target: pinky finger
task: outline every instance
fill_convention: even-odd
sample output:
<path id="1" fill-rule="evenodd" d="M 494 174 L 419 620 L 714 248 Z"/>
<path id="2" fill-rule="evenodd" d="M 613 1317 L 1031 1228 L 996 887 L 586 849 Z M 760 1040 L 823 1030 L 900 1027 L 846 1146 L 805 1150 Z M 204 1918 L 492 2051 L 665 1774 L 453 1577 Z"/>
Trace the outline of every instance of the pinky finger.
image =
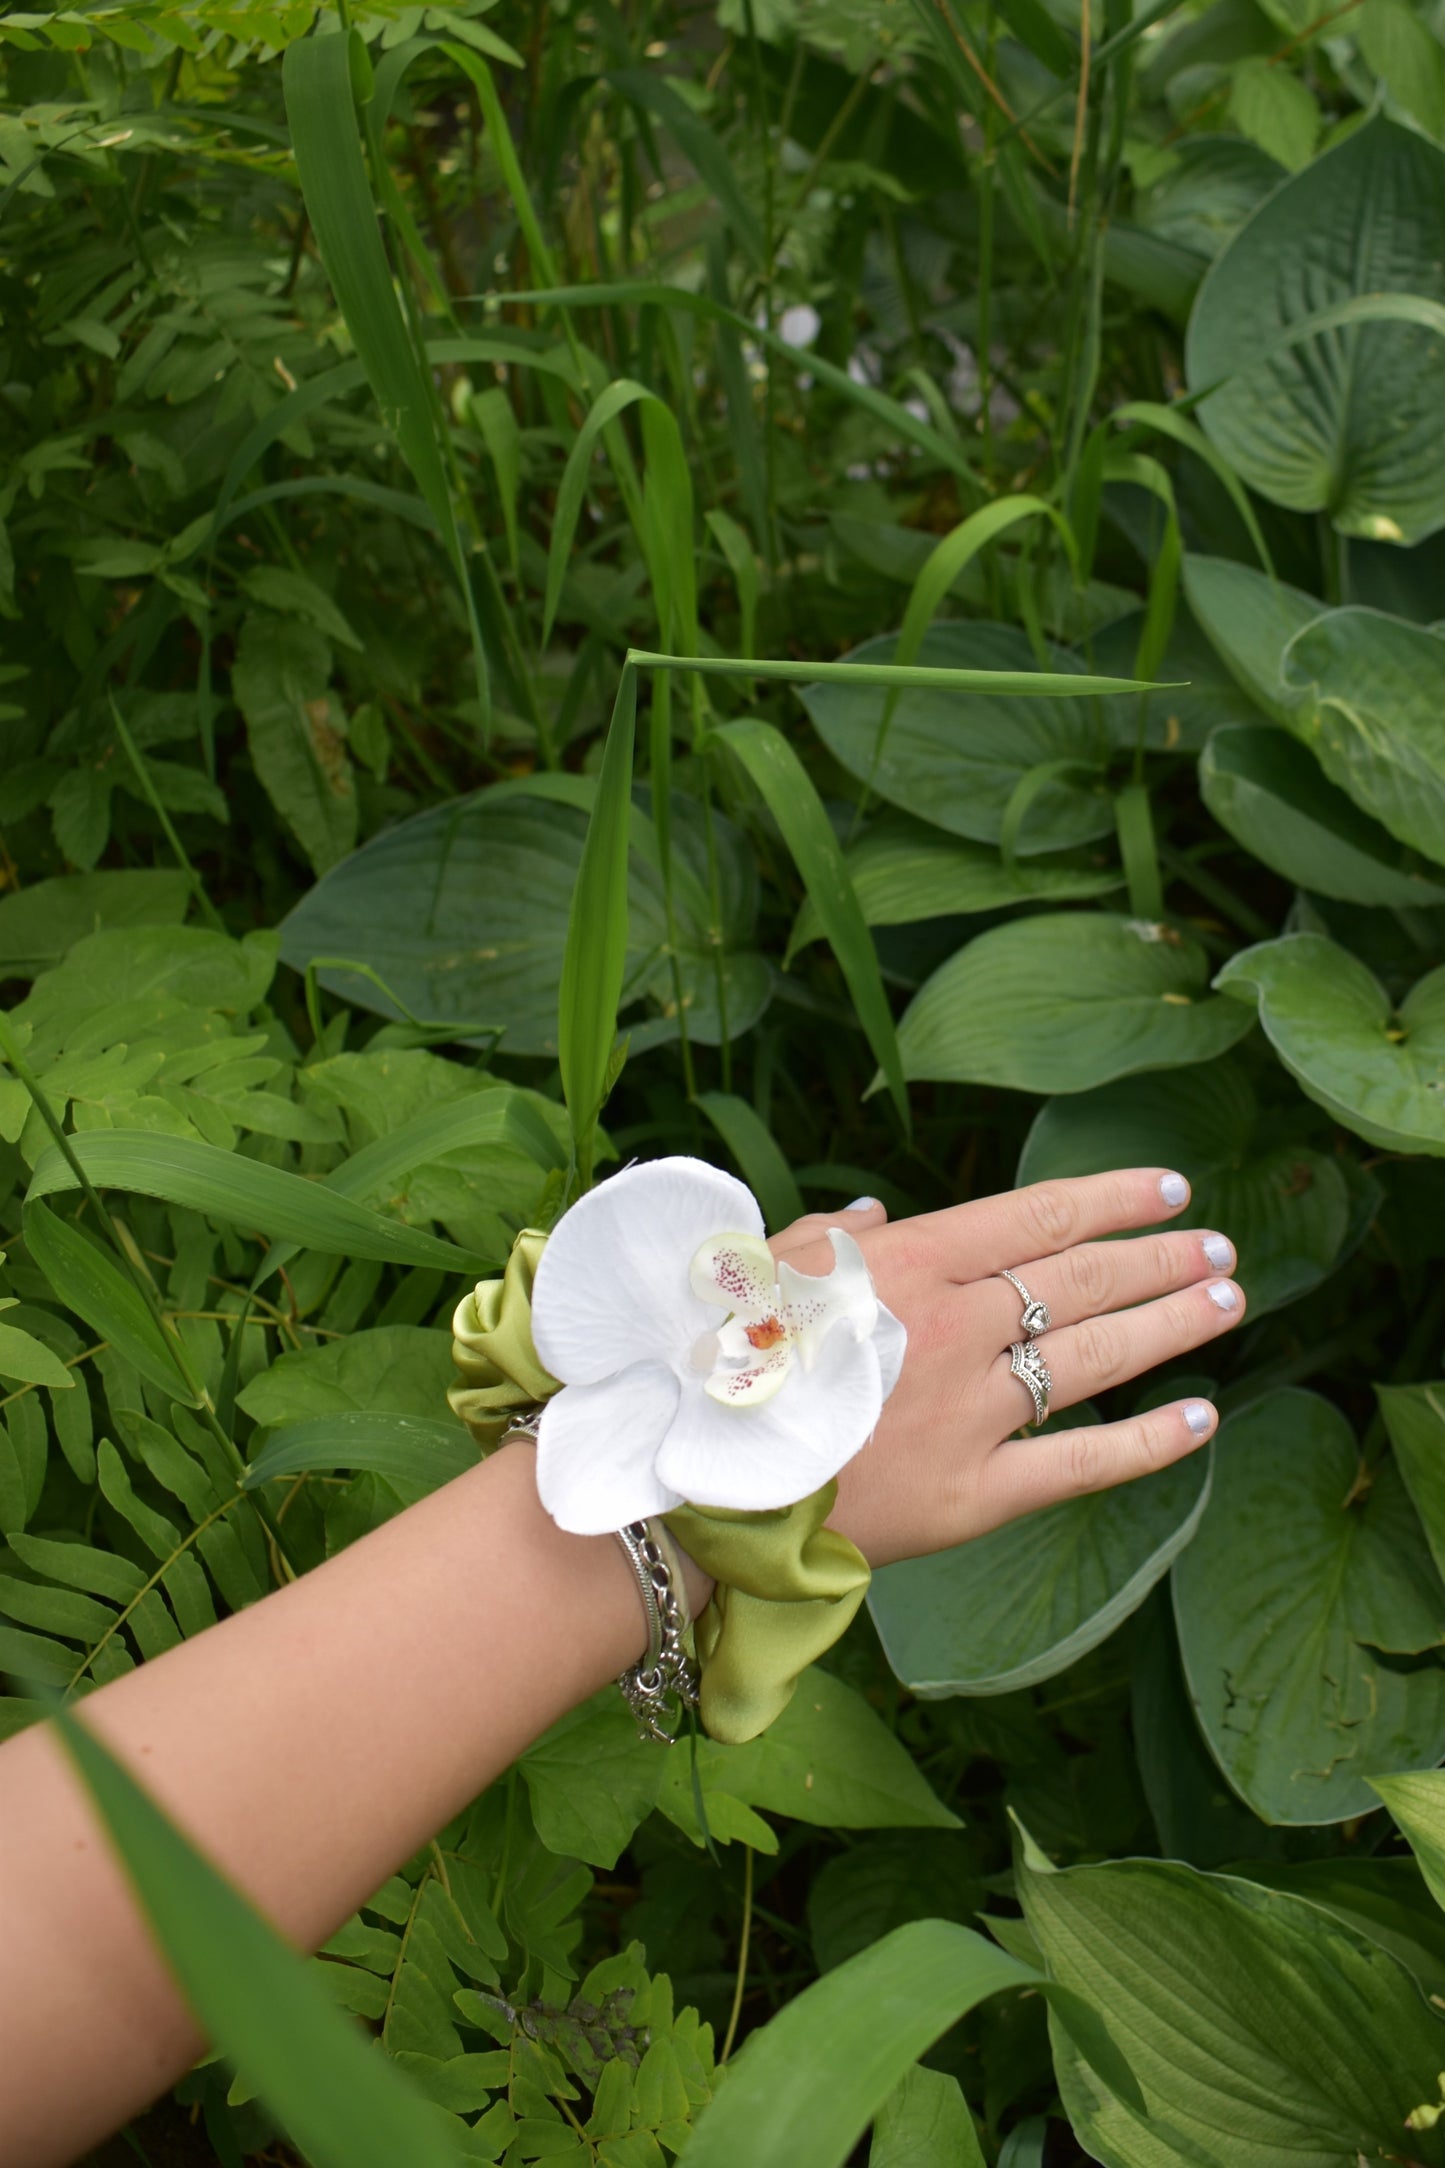
<path id="1" fill-rule="evenodd" d="M 1173 1402 L 1118 1422 L 1043 1433 L 1028 1440 L 1011 1440 L 998 1447 L 985 1465 L 995 1494 L 989 1503 L 1001 1518 L 1020 1515 L 1137 1479 L 1185 1457 L 1208 1442 L 1218 1426 L 1218 1411 L 1207 1401 L 1195 1398 Z"/>

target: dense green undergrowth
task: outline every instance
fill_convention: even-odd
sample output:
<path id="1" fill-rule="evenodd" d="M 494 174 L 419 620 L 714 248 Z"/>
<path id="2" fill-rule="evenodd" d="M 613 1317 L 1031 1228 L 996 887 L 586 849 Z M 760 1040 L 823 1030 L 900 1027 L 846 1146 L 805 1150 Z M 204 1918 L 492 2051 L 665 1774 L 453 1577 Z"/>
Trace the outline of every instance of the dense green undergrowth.
<path id="1" fill-rule="evenodd" d="M 452 1304 L 607 1162 L 683 1149 L 735 1164 L 776 1224 L 868 1191 L 902 1214 L 1050 1175 L 1158 1161 L 1192 1176 L 1191 1222 L 1231 1233 L 1252 1305 L 1244 1330 L 1147 1392 L 1210 1389 L 1226 1418 L 1210 1455 L 876 1578 L 869 1614 L 753 1747 L 641 1748 L 615 1694 L 560 1725 L 300 1967 L 99 1761 L 87 1767 L 217 2045 L 154 2127 L 227 2166 L 284 2141 L 316 2162 L 480 2161 L 904 2168 L 1231 2168 L 1444 2160 L 1445 1857 L 1445 1175 L 1445 62 L 1436 10 L 1400 1 L 791 0 L 330 10 L 103 3 L 0 18 L 0 744 L 0 1286 L 0 1717 L 12 1731 L 312 1567 L 469 1462 L 446 1401 Z M 277 2037 L 309 2044 L 299 2089 Z"/>

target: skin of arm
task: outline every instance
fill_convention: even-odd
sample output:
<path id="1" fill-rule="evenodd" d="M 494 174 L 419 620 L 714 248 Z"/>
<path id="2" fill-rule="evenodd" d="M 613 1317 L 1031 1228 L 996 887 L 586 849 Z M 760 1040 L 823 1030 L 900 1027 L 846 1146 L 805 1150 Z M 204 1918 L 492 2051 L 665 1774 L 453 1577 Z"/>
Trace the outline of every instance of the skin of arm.
<path id="1" fill-rule="evenodd" d="M 531 1449 L 519 1444 L 498 1453 L 289 1586 L 98 1691 L 83 1704 L 84 1719 L 237 1886 L 300 1948 L 314 1948 L 562 1714 L 615 1677 L 641 1655 L 646 1633 L 635 1579 L 616 1541 L 563 1534 L 539 1505 Z M 58 1741 L 42 1724 L 0 1748 L 0 1906 L 5 1951 L 0 1980 L 0 2161 L 4 2168 L 59 2168 L 152 2101 L 186 2071 L 205 2047 Z M 691 1567 L 688 1600 L 699 1609 L 711 1586 Z"/>

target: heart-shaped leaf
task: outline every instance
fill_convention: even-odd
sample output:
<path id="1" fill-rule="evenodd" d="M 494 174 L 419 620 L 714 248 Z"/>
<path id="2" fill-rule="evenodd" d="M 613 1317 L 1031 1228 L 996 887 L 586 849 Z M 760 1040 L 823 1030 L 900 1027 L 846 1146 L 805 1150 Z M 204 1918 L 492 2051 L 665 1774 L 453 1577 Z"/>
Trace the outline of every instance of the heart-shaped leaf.
<path id="1" fill-rule="evenodd" d="M 1352 1226 L 1351 1190 L 1340 1158 L 1283 1138 L 1264 1120 L 1248 1075 L 1238 1060 L 1226 1058 L 1212 1063 L 1122 1079 L 1086 1093 L 1053 1099 L 1041 1109 L 1027 1138 L 1016 1175 L 1019 1184 L 1153 1163 L 1184 1170 L 1193 1188 L 1190 1203 L 1170 1224 L 1222 1229 L 1234 1240 L 1254 1315 L 1293 1299 L 1317 1286 L 1335 1265 Z M 1361 1169 L 1358 1179 L 1373 1196 L 1376 1189 Z"/>
<path id="2" fill-rule="evenodd" d="M 1353 608 L 1324 613 L 1294 638 L 1284 656 L 1284 676 L 1301 694 L 1291 713 L 1291 726 L 1313 750 L 1326 774 L 1394 836 L 1445 865 L 1445 640 L 1431 630 L 1372 610 Z"/>
<path id="3" fill-rule="evenodd" d="M 1377 1386 L 1376 1390 L 1382 1414 L 1407 1489 L 1419 1515 L 1436 1568 L 1445 1577 L 1445 1381 L 1404 1386 Z"/>
<path id="4" fill-rule="evenodd" d="M 1284 653 L 1294 636 L 1323 613 L 1324 605 L 1303 591 L 1287 585 L 1250 566 L 1228 560 L 1190 554 L 1186 558 L 1181 578 L 1190 609 L 1214 651 L 1240 686 L 1260 708 L 1280 722 L 1287 722 L 1298 692 L 1286 684 L 1283 672 Z"/>
<path id="5" fill-rule="evenodd" d="M 1445 301 L 1445 263 L 1438 238 L 1445 218 L 1445 152 L 1414 129 L 1379 114 L 1354 130 L 1265 200 L 1216 261 L 1200 286 L 1186 340 L 1186 372 L 1202 424 L 1246 482 L 1271 501 L 1303 511 L 1325 510 L 1341 533 L 1411 543 L 1445 525 L 1445 344 L 1428 324 L 1386 320 L 1336 324 L 1291 341 L 1287 335 L 1312 317 L 1352 301 L 1398 294 Z"/>
<path id="6" fill-rule="evenodd" d="M 1141 1604 L 1198 1527 L 1208 1493 L 1208 1456 L 1195 1456 L 1128 1484 L 1046 1508 L 955 1548 L 884 1568 L 873 1576 L 868 1603 L 893 1672 L 915 1693 L 926 1698 L 1004 1693 L 1030 1686 L 1063 1670 L 1097 1645 Z"/>
<path id="7" fill-rule="evenodd" d="M 1309 1095 L 1367 1141 L 1389 1148 L 1445 1155 L 1445 966 L 1419 981 L 1396 1011 L 1376 978 L 1358 958 L 1321 934 L 1305 933 L 1255 945 L 1231 958 L 1214 982 L 1221 992 L 1258 1004 L 1259 1020 L 1282 1062 Z"/>
<path id="8" fill-rule="evenodd" d="M 1445 888 L 1405 865 L 1393 837 L 1328 780 L 1311 751 L 1300 740 L 1269 726 L 1231 725 L 1214 733 L 1200 759 L 1199 778 L 1204 801 L 1220 824 L 1251 853 L 1286 879 L 1321 895 L 1356 904 L 1399 908 L 1445 902 Z"/>
<path id="9" fill-rule="evenodd" d="M 1077 1092 L 1138 1070 L 1206 1061 L 1228 1049 L 1247 1029 L 1207 992 L 1208 964 L 1200 947 L 1171 927 L 1102 913 L 1055 913 L 1016 920 L 985 932 L 938 969 L 918 993 L 899 1026 L 899 1045 L 907 1077 L 988 1083 L 1040 1093 Z"/>
<path id="10" fill-rule="evenodd" d="M 1367 1812 L 1373 1802 L 1367 1779 L 1374 1771 L 1433 1764 L 1445 1751 L 1445 1667 L 1398 1660 L 1445 1641 L 1445 1593 L 1396 1465 L 1387 1460 L 1363 1495 L 1357 1493 L 1358 1447 L 1346 1418 L 1328 1401 L 1294 1389 L 1273 1393 L 1225 1420 L 1217 1437 L 1214 1487 L 1197 1536 L 1174 1566 L 1173 1584 L 1182 1660 L 1200 1725 L 1218 1763 L 1242 1798 L 1266 1821 L 1290 1824 L 1336 1822 Z"/>
<path id="11" fill-rule="evenodd" d="M 934 826 L 976 841 L 997 843 L 1012 795 L 1029 771 L 1064 762 L 1079 763 L 1078 775 L 1056 775 L 1042 785 L 1029 808 L 1017 846 L 1021 855 L 1061 850 L 1106 835 L 1113 827 L 1112 803 L 1103 787 L 1102 772 L 1112 746 L 1105 699 L 913 688 L 893 696 L 881 688 L 832 683 L 807 686 L 800 695 L 820 736 L 839 763 L 880 796 Z M 948 622 L 931 627 L 920 648 L 919 663 L 942 667 L 1037 671 L 1036 659 L 1025 634 L 1016 627 L 983 623 Z M 888 661 L 897 642 L 889 635 L 865 643 L 846 659 L 858 663 Z M 1067 649 L 1049 649 L 1049 670 L 1078 675 L 1085 666 Z M 891 697 L 894 711 L 884 728 Z"/>

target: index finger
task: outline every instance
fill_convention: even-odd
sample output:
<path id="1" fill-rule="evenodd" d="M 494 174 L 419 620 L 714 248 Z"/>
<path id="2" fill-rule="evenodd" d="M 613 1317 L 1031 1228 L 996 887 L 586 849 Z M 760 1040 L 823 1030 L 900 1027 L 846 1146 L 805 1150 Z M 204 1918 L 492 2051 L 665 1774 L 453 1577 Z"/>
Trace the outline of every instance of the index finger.
<path id="1" fill-rule="evenodd" d="M 870 1255 L 902 1270 L 930 1270 L 960 1284 L 982 1279 L 1112 1233 L 1150 1226 L 1175 1217 L 1189 1202 L 1190 1185 L 1178 1171 L 1158 1167 L 1129 1169 L 1042 1182 L 892 1224 L 871 1235 Z"/>

